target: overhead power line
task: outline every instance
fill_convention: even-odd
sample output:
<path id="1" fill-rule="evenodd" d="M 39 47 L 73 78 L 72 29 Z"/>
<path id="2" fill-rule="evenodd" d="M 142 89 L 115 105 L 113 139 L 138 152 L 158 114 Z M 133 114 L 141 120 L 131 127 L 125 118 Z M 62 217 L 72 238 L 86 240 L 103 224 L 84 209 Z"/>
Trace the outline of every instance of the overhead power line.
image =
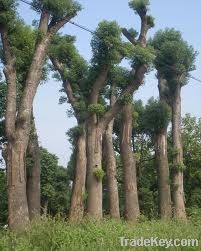
<path id="1" fill-rule="evenodd" d="M 86 27 L 75 22 L 71 21 L 68 22 L 75 26 L 92 34 L 96 34 L 95 31 L 93 31 Z M 196 81 L 201 83 L 201 79 L 199 79 L 191 75 L 188 76 L 188 77 Z M 32 8 L 33 6 L 29 1 L 25 0 L 17 0 L 20 1 L 26 4 L 31 6 Z M 170 66 L 166 64 L 163 65 L 167 67 L 170 68 Z"/>

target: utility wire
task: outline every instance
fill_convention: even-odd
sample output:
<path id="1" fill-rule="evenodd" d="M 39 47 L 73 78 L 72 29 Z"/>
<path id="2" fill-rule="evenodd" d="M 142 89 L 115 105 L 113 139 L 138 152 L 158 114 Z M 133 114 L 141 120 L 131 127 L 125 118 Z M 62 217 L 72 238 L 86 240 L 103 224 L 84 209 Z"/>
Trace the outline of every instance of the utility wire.
<path id="1" fill-rule="evenodd" d="M 93 31 L 88 28 L 86 28 L 86 27 L 79 24 L 75 22 L 71 21 L 68 22 L 75 26 L 90 33 L 94 35 L 95 33 L 96 35 L 95 31 Z M 201 79 L 199 79 L 191 75 L 188 76 L 188 77 L 196 81 L 201 83 Z M 31 6 L 32 8 L 33 6 L 29 1 L 25 0 L 17 0 L 20 1 L 26 4 Z M 174 69 L 172 67 L 166 64 L 162 64 L 168 68 L 172 69 L 173 71 Z"/>

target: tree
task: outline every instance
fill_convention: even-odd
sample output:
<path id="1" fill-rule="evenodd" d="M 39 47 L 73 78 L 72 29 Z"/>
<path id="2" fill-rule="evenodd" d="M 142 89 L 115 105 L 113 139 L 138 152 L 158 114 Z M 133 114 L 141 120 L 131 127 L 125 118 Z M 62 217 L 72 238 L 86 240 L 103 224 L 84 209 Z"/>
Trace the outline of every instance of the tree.
<path id="1" fill-rule="evenodd" d="M 196 207 L 200 207 L 201 205 L 201 193 L 200 189 L 201 175 L 201 164 L 200 166 L 201 160 L 200 161 L 201 153 L 201 119 L 196 119 L 196 117 L 192 117 L 190 114 L 186 114 L 184 118 L 182 118 L 182 138 L 183 144 L 184 160 L 184 164 L 186 167 L 184 171 L 184 177 L 186 206 L 187 208 Z"/>
<path id="2" fill-rule="evenodd" d="M 170 183 L 169 166 L 168 162 L 167 145 L 167 130 L 171 115 L 169 107 L 165 101 L 158 101 L 150 99 L 146 107 L 144 114 L 144 127 L 146 131 L 150 134 L 154 142 L 155 158 L 157 168 L 158 178 L 158 183 L 159 197 L 158 201 L 160 218 L 164 219 L 170 219 L 172 215 L 171 202 Z"/>
<path id="3" fill-rule="evenodd" d="M 160 31 L 155 35 L 154 40 L 154 46 L 156 50 L 157 54 L 155 62 L 156 67 L 161 77 L 167 81 L 167 85 L 170 99 L 169 100 L 171 106 L 172 112 L 172 134 L 174 154 L 173 157 L 174 174 L 173 183 L 173 193 L 174 215 L 177 218 L 186 218 L 184 198 L 183 171 L 184 167 L 183 158 L 183 150 L 181 134 L 181 87 L 188 83 L 189 72 L 195 69 L 194 62 L 197 54 L 192 47 L 187 44 L 187 42 L 182 39 L 181 33 L 173 29 L 167 29 L 164 31 Z"/>
<path id="4" fill-rule="evenodd" d="M 133 120 L 132 111 L 132 104 L 130 101 L 128 96 L 128 102 L 125 102 L 122 112 L 122 124 L 120 144 L 121 148 L 121 152 L 124 170 L 124 178 L 125 200 L 125 215 L 127 219 L 135 221 L 138 217 L 140 213 L 138 199 L 137 187 L 136 168 L 136 164 L 133 153 L 132 146 L 132 118 Z M 146 47 L 147 41 L 147 36 L 148 30 L 154 26 L 154 21 L 152 17 L 147 15 L 149 1 L 137 1 L 133 0 L 135 1 L 130 1 L 129 6 L 140 16 L 141 20 L 141 31 L 139 37 L 136 39 L 130 32 L 123 28 L 123 33 L 134 46 L 135 47 L 134 54 L 134 58 L 131 57 L 133 71 L 135 71 L 139 64 L 141 60 L 146 58 L 149 54 L 149 58 L 151 53 L 151 49 Z M 133 91 L 128 95 L 130 95 L 132 101 Z M 146 48 L 147 50 L 142 50 L 142 48 Z M 140 54 L 143 51 L 144 55 Z"/>
<path id="5" fill-rule="evenodd" d="M 41 169 L 40 162 L 40 151 L 37 133 L 36 129 L 35 122 L 33 115 L 32 116 L 32 127 L 30 132 L 28 145 L 26 155 L 27 180 L 27 188 L 26 186 L 27 191 L 27 195 L 29 214 L 30 220 L 32 220 L 40 216 L 41 208 L 40 202 L 41 204 L 40 178 Z"/>
<path id="6" fill-rule="evenodd" d="M 114 150 L 113 141 L 113 133 L 114 119 L 112 119 L 109 123 L 105 131 L 103 138 L 103 167 L 105 164 L 106 173 L 108 198 L 109 200 L 109 211 L 111 218 L 118 219 L 120 218 L 119 197 L 118 187 L 117 176 L 116 155 Z M 121 71 L 120 68 L 116 67 L 110 72 L 108 81 L 109 87 L 109 97 L 110 106 L 111 106 L 115 103 L 117 96 L 117 88 L 120 76 Z"/>
<path id="7" fill-rule="evenodd" d="M 25 161 L 26 151 L 28 143 L 31 126 L 31 118 L 33 102 L 38 86 L 42 76 L 43 66 L 46 58 L 48 47 L 57 31 L 72 18 L 75 16 L 80 9 L 80 5 L 75 2 L 70 0 L 66 1 L 47 1 L 33 0 L 32 3 L 34 9 L 41 13 L 40 18 L 40 22 L 37 30 L 37 34 L 35 42 L 35 47 L 32 55 L 30 64 L 27 70 L 23 85 L 24 86 L 19 104 L 18 112 L 16 117 L 16 84 L 17 80 L 16 57 L 15 51 L 12 45 L 12 38 L 16 38 L 16 32 L 15 28 L 18 21 L 16 15 L 16 2 L 12 0 L 7 1 L 1 0 L 0 28 L 2 44 L 3 44 L 3 54 L 4 74 L 6 79 L 7 89 L 7 93 L 6 120 L 5 125 L 7 142 L 8 140 L 7 155 L 8 191 L 9 191 L 9 225 L 12 230 L 23 229 L 29 224 L 29 216 L 27 198 L 26 194 Z"/>
<path id="8" fill-rule="evenodd" d="M 66 211 L 69 209 L 70 191 L 70 183 L 69 176 L 67 171 L 68 170 L 63 167 L 58 165 L 58 157 L 53 154 L 49 153 L 46 149 L 42 148 L 40 148 L 41 158 L 41 203 L 43 211 L 43 213 L 47 213 L 53 216 L 57 215 L 58 214 L 66 215 Z"/>
<path id="9" fill-rule="evenodd" d="M 53 70 L 59 74 L 55 75 L 56 79 L 62 81 L 62 91 L 67 95 L 60 98 L 60 103 L 68 101 L 71 105 L 73 113 L 77 120 L 77 126 L 71 129 L 68 133 L 68 135 L 72 144 L 75 157 L 75 161 L 74 165 L 75 173 L 73 181 L 73 189 L 71 201 L 70 216 L 71 221 L 78 220 L 82 219 L 84 212 L 84 205 L 83 198 L 85 193 L 86 173 L 86 167 L 87 163 L 86 156 L 86 131 L 85 127 L 86 119 L 86 92 L 85 88 L 86 84 L 86 78 L 88 75 L 88 67 L 86 62 L 79 54 L 74 46 L 75 38 L 70 36 L 56 36 L 50 48 L 49 52 L 49 56 L 51 60 L 53 66 Z"/>

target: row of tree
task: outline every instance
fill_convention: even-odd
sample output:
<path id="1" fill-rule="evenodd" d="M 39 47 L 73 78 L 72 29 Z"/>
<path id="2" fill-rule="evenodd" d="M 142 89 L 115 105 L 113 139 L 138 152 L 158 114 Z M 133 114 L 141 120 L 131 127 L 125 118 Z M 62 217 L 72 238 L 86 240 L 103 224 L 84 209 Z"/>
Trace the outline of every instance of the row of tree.
<path id="1" fill-rule="evenodd" d="M 188 82 L 189 72 L 193 70 L 196 53 L 182 38 L 181 33 L 173 29 L 158 32 L 151 41 L 147 41 L 147 33 L 154 25 L 154 18 L 148 14 L 149 0 L 132 0 L 128 4 L 141 19 L 141 27 L 139 33 L 133 29 L 123 29 L 115 22 L 104 21 L 100 23 L 93 36 L 91 43 L 93 55 L 90 63 L 86 62 L 78 52 L 74 44 L 75 38 L 68 35 L 62 35 L 57 32 L 80 11 L 81 7 L 78 3 L 71 0 L 54 1 L 50 0 L 33 0 L 31 4 L 33 9 L 40 13 L 40 19 L 33 29 L 24 24 L 17 15 L 16 0 L 0 0 L 1 61 L 4 68 L 4 77 L 0 86 L 1 90 L 1 127 L 3 148 L 2 152 L 6 163 L 6 170 L 8 185 L 8 213 L 9 225 L 11 229 L 24 229 L 32 219 L 40 215 L 40 183 L 44 189 L 41 179 L 41 169 L 40 152 L 33 114 L 33 101 L 40 82 L 45 81 L 50 71 L 54 73 L 54 78 L 62 82 L 62 90 L 66 95 L 61 97 L 60 102 L 67 102 L 71 104 L 71 113 L 77 120 L 77 126 L 71 129 L 68 133 L 73 146 L 73 152 L 71 164 L 74 173 L 73 186 L 69 216 L 71 220 L 81 220 L 85 212 L 90 217 L 101 220 L 103 213 L 104 192 L 106 192 L 109 200 L 109 213 L 112 218 L 120 218 L 120 200 L 117 176 L 117 162 L 121 161 L 122 168 L 121 173 L 124 195 L 124 215 L 127 220 L 136 221 L 140 214 L 138 187 L 137 178 L 141 170 L 137 170 L 137 150 L 138 144 L 135 139 L 136 134 L 146 135 L 154 144 L 155 158 L 157 168 L 159 199 L 159 209 L 161 218 L 167 219 L 172 217 L 172 208 L 176 218 L 186 218 L 183 179 L 183 150 L 181 134 L 181 87 Z M 150 101 L 143 113 L 139 112 L 145 108 L 133 103 L 133 94 L 143 84 L 145 75 L 155 66 L 157 72 L 160 101 Z M 171 146 L 172 151 L 171 158 L 168 158 L 167 132 L 170 119 L 172 126 Z M 124 59 L 128 60 L 131 70 L 119 66 Z M 172 201 L 169 168 L 169 163 L 172 163 Z M 102 187 L 105 171 L 107 178 L 107 190 Z M 135 125 L 137 120 L 141 124 L 140 133 Z M 48 198 L 43 206 L 46 209 L 50 200 Z M 123 40 L 122 33 L 127 40 Z M 85 198 L 87 202 L 85 207 Z"/>

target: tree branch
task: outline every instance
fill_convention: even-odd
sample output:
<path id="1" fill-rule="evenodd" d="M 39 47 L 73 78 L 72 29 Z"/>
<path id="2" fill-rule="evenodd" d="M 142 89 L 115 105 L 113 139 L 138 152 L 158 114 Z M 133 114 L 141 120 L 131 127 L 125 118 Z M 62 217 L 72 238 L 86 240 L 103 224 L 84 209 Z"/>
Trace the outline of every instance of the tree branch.
<path id="1" fill-rule="evenodd" d="M 13 55 L 12 48 L 10 42 L 9 36 L 7 32 L 8 31 L 1 30 L 1 36 L 3 47 L 4 56 L 5 64 L 4 73 L 6 80 L 7 86 L 6 107 L 6 118 L 5 122 L 6 134 L 8 139 L 12 139 L 14 136 L 15 131 L 16 111 L 16 66 L 15 68 L 16 60 L 14 54 Z"/>
<path id="2" fill-rule="evenodd" d="M 40 19 L 39 30 L 41 33 L 42 31 L 42 35 L 46 35 L 48 30 L 48 26 L 50 17 L 50 14 L 44 10 L 45 11 L 42 11 Z"/>
<path id="3" fill-rule="evenodd" d="M 74 97 L 72 87 L 69 81 L 65 78 L 64 77 L 63 72 L 64 68 L 63 64 L 59 63 L 58 60 L 57 60 L 52 57 L 50 57 L 50 59 L 54 67 L 59 73 L 63 82 L 63 86 L 66 93 L 69 101 L 73 108 L 74 108 L 76 103 L 78 100 Z"/>
<path id="4" fill-rule="evenodd" d="M 57 22 L 50 22 L 48 29 L 48 32 L 51 34 L 56 34 L 59 29 L 61 28 L 73 18 L 78 14 L 76 12 L 68 15 L 67 15 L 59 21 Z"/>
<path id="5" fill-rule="evenodd" d="M 101 118 L 102 128 L 104 131 L 107 125 L 113 118 L 117 114 L 121 111 L 122 107 L 122 104 L 118 101 L 121 99 L 126 95 L 132 93 L 139 88 L 143 81 L 145 73 L 146 73 L 147 69 L 146 65 L 140 65 L 136 70 L 133 78 L 129 84 L 124 90 L 118 99 L 115 103 L 105 114 L 102 118 L 102 120 Z"/>
<path id="6" fill-rule="evenodd" d="M 137 41 L 129 32 L 126 28 L 122 28 L 122 32 L 125 37 L 134 45 L 137 45 Z"/>
<path id="7" fill-rule="evenodd" d="M 93 104 L 97 104 L 99 95 L 99 93 L 105 81 L 106 81 L 109 69 L 110 68 L 106 65 L 103 65 L 100 70 L 100 72 L 93 85 L 93 87 L 90 97 L 90 103 Z"/>

